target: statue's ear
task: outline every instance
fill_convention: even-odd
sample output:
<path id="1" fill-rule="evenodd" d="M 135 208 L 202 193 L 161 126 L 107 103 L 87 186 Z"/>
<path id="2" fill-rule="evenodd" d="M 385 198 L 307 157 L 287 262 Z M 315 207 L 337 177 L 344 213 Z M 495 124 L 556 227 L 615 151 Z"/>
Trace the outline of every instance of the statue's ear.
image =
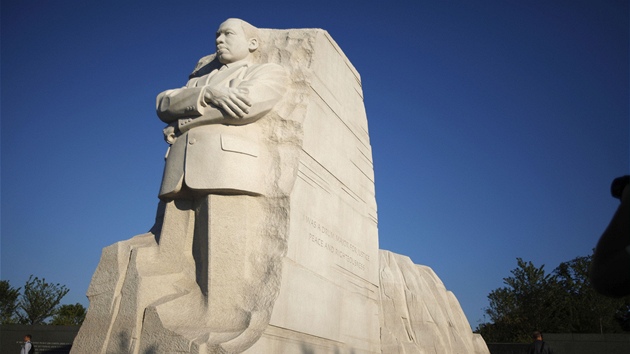
<path id="1" fill-rule="evenodd" d="M 258 39 L 254 38 L 252 38 L 249 40 L 249 44 L 248 48 L 250 52 L 253 52 L 258 49 L 259 45 Z"/>

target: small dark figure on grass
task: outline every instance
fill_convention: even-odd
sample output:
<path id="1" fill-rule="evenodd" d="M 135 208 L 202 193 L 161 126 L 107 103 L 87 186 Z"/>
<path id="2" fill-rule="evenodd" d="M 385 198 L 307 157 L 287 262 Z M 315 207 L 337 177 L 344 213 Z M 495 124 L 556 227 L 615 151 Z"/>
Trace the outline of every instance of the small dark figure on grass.
<path id="1" fill-rule="evenodd" d="M 528 354 L 553 354 L 553 350 L 548 344 L 543 341 L 543 337 L 541 332 L 535 331 L 532 335 L 533 342 L 530 346 L 529 351 L 528 349 Z"/>

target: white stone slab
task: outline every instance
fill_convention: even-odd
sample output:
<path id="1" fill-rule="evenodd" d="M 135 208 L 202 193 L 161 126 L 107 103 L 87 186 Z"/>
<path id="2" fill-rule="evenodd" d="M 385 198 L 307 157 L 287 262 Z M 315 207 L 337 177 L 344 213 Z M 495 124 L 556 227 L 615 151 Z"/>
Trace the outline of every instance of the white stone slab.
<path id="1" fill-rule="evenodd" d="M 220 26 L 217 45 L 220 61 L 213 54 L 201 59 L 186 87 L 164 91 L 157 98 L 158 117 L 171 125 L 165 129 L 165 139 L 171 143 L 160 195 L 163 200 L 153 231 L 105 248 L 89 289 L 90 309 L 73 347 L 72 353 L 246 353 L 250 354 L 311 353 L 361 354 L 392 353 L 489 353 L 482 339 L 472 332 L 455 296 L 446 290 L 437 276 L 427 267 L 413 265 L 407 257 L 379 251 L 373 164 L 360 76 L 328 32 L 319 29 L 259 30 L 255 41 L 238 39 L 229 46 L 222 43 L 233 28 L 242 37 L 249 26 L 230 19 Z M 234 101 L 246 93 L 252 103 L 242 117 L 227 116 L 217 105 L 219 95 L 214 89 L 230 91 Z M 235 57 L 248 62 L 231 62 Z"/>

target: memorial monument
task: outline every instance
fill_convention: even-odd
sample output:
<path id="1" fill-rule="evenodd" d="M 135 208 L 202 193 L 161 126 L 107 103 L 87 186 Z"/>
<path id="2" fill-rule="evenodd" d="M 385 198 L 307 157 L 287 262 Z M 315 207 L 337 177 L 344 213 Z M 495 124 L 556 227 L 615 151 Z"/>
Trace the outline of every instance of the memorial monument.
<path id="1" fill-rule="evenodd" d="M 371 148 L 359 74 L 327 32 L 317 29 L 270 30 L 256 28 L 240 19 L 227 19 L 216 32 L 216 52 L 201 59 L 184 87 L 167 90 L 157 95 L 157 115 L 166 125 L 163 136 L 169 145 L 159 194 L 160 204 L 152 231 L 106 247 L 88 290 L 90 304 L 87 317 L 74 343 L 72 353 L 473 353 L 489 353 L 481 337 L 473 334 L 457 301 L 428 267 L 414 266 L 408 258 L 378 249 L 377 218 Z"/>

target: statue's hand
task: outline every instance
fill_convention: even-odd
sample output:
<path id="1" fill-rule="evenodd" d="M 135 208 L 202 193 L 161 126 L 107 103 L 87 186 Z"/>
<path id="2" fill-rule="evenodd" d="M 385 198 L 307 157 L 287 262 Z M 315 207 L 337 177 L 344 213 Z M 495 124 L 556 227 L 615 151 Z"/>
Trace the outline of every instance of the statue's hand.
<path id="1" fill-rule="evenodd" d="M 176 127 L 173 125 L 169 125 L 163 129 L 164 138 L 167 143 L 171 145 L 175 142 L 177 138 L 176 131 Z"/>
<path id="2" fill-rule="evenodd" d="M 251 106 L 252 105 L 250 100 L 247 96 L 247 89 L 229 88 L 227 92 L 224 92 L 220 90 L 206 87 L 203 96 L 204 102 L 212 105 L 215 107 L 220 109 L 232 118 L 243 118 L 248 113 Z"/>

